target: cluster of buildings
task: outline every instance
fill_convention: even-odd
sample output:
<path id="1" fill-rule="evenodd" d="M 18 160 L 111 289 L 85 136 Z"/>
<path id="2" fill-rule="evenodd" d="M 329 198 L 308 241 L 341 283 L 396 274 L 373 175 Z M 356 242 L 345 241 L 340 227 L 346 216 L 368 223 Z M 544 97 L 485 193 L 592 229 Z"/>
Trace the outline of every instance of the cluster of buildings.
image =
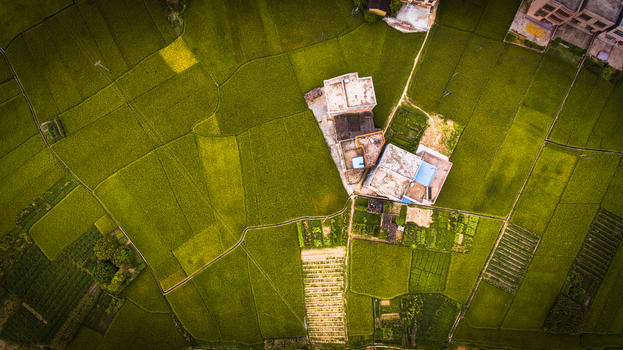
<path id="1" fill-rule="evenodd" d="M 385 197 L 391 200 L 406 203 L 433 204 L 437 198 L 452 166 L 447 157 L 421 144 L 414 154 L 391 144 L 385 145 L 383 130 L 377 129 L 374 125 L 372 109 L 376 106 L 376 98 L 371 77 L 359 77 L 357 73 L 349 73 L 324 81 L 323 87 L 316 88 L 304 95 L 309 108 L 313 111 L 346 189 L 351 194 L 356 192 L 367 195 Z"/>
<path id="2" fill-rule="evenodd" d="M 551 39 L 559 38 L 587 51 L 590 56 L 609 63 L 614 68 L 623 69 L 623 0 L 525 0 L 517 14 L 511 30 L 544 47 Z"/>

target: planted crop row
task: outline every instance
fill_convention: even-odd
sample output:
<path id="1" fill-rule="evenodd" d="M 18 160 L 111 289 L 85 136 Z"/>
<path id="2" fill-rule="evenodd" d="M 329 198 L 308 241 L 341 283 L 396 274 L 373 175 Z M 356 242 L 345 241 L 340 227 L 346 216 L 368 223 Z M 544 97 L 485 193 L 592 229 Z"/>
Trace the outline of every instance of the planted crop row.
<path id="1" fill-rule="evenodd" d="M 526 272 L 533 255 L 539 242 L 537 238 L 527 231 L 515 225 L 509 225 L 504 232 L 501 240 L 495 251 L 492 259 L 487 268 L 485 275 L 486 280 L 506 291 L 513 293 L 517 290 Z"/>

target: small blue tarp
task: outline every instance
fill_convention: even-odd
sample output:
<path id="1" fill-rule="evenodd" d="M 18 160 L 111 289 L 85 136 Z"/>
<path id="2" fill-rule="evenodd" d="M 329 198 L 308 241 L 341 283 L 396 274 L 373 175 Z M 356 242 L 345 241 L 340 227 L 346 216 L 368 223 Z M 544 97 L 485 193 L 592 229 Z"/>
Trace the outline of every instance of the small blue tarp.
<path id="1" fill-rule="evenodd" d="M 407 204 L 411 204 L 412 202 L 412 201 L 408 199 L 409 198 L 403 196 L 403 198 L 399 201 L 395 201 L 398 203 Z"/>
<path id="2" fill-rule="evenodd" d="M 432 181 L 437 170 L 437 168 L 429 163 L 422 161 L 415 178 L 414 181 L 426 187 L 428 187 Z"/>
<path id="3" fill-rule="evenodd" d="M 365 168 L 364 159 L 364 158 L 365 157 L 362 156 L 353 158 L 352 159 L 353 168 L 358 169 Z"/>

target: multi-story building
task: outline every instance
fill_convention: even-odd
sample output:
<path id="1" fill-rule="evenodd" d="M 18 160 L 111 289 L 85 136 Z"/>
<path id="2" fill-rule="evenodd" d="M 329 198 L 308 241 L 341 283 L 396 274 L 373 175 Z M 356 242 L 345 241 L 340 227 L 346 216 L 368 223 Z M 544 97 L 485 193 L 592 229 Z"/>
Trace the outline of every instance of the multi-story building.
<path id="1" fill-rule="evenodd" d="M 616 24 L 623 8 L 623 2 L 620 0 L 534 0 L 529 7 L 527 14 L 535 20 L 548 23 L 554 26 L 558 26 L 564 24 L 569 24 L 581 30 L 591 34 L 604 32 Z"/>
<path id="2" fill-rule="evenodd" d="M 623 46 L 623 16 L 621 16 L 621 18 L 618 22 L 617 26 L 612 27 L 612 28 L 600 35 L 600 39 L 604 39 L 615 44 Z"/>
<path id="3" fill-rule="evenodd" d="M 568 22 L 577 15 L 579 14 L 584 0 L 534 0 L 529 7 L 527 14 L 538 21 L 543 21 L 555 25 L 560 25 Z"/>

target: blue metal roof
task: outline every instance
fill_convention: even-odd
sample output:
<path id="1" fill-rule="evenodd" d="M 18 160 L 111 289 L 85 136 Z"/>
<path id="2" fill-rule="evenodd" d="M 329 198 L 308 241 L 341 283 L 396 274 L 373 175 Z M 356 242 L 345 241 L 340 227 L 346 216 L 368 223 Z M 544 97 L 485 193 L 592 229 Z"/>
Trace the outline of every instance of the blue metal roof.
<path id="1" fill-rule="evenodd" d="M 364 157 L 362 156 L 358 157 L 356 157 L 352 158 L 352 160 L 353 168 L 358 169 L 365 168 Z"/>
<path id="2" fill-rule="evenodd" d="M 426 187 L 428 187 L 432 181 L 437 170 L 437 168 L 429 163 L 422 161 L 415 178 L 414 181 Z"/>

